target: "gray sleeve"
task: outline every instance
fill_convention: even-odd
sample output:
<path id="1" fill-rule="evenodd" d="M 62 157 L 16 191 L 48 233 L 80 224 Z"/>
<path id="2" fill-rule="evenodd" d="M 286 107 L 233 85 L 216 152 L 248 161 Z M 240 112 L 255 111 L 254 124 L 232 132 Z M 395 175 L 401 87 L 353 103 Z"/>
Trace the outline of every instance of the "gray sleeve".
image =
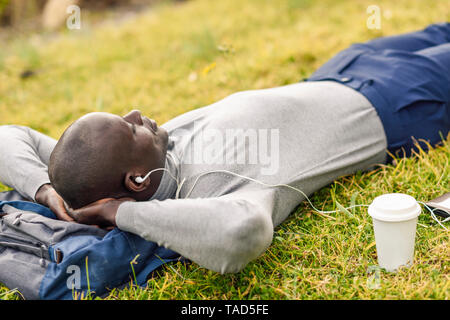
<path id="1" fill-rule="evenodd" d="M 0 181 L 4 184 L 13 188 L 24 196 L 35 201 L 35 195 L 40 186 L 47 183 L 50 183 L 48 175 L 48 165 L 51 153 L 58 140 L 54 139 L 27 127 L 10 125 L 0 126 Z"/>
<path id="2" fill-rule="evenodd" d="M 256 203 L 234 194 L 220 196 L 222 197 L 210 198 L 154 200 L 143 202 L 125 202 L 120 205 L 116 218 L 117 226 L 121 229 L 133 233 L 174 251 L 205 268 L 222 273 L 237 272 L 243 269 L 248 262 L 257 257 L 270 245 L 273 235 L 273 227 L 269 208 Z"/>

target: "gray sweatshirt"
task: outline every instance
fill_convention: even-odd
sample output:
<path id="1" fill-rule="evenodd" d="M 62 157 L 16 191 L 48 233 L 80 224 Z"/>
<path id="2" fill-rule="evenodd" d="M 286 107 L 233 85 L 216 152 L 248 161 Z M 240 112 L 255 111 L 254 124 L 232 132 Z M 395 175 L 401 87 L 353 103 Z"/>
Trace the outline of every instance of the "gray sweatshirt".
<path id="1" fill-rule="evenodd" d="M 116 218 L 117 227 L 173 250 L 203 267 L 223 273 L 239 271 L 249 262 L 265 251 L 272 241 L 273 231 L 306 197 L 293 190 L 282 186 L 275 187 L 266 185 L 287 184 L 297 188 L 309 195 L 341 176 L 371 169 L 374 165 L 385 161 L 387 142 L 382 124 L 374 108 L 364 96 L 350 88 L 335 82 L 303 82 L 275 88 L 238 92 L 208 106 L 185 113 L 162 125 L 169 133 L 169 143 L 165 166 L 170 173 L 164 172 L 159 188 L 148 202 L 126 202 L 120 205 Z M 56 140 L 28 128 L 17 126 L 1 126 L 0 131 L 0 180 L 32 200 L 41 184 L 49 183 L 47 172 L 49 157 Z M 245 179 L 242 175 L 265 183 L 265 185 Z"/>

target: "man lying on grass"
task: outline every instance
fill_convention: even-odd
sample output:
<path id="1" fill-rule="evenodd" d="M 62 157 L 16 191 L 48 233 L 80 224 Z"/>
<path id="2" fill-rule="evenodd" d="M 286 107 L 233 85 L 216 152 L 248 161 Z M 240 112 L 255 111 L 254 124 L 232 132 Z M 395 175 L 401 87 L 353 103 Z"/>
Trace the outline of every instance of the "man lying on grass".
<path id="1" fill-rule="evenodd" d="M 363 44 L 355 44 L 338 54 L 305 81 L 276 88 L 239 92 L 211 105 L 183 114 L 160 126 L 136 110 L 122 117 L 107 113 L 90 113 L 73 122 L 58 141 L 25 127 L 4 125 L 0 130 L 0 180 L 25 196 L 51 208 L 60 219 L 111 228 L 115 226 L 171 249 L 202 266 L 222 273 L 239 271 L 250 261 L 262 253 L 271 244 L 273 231 L 305 198 L 289 188 L 268 186 L 245 178 L 249 177 L 270 185 L 289 184 L 309 195 L 341 176 L 364 170 L 389 161 L 389 152 L 410 156 L 414 137 L 435 144 L 448 134 L 450 127 L 450 23 L 432 25 L 419 32 L 377 39 Z"/>

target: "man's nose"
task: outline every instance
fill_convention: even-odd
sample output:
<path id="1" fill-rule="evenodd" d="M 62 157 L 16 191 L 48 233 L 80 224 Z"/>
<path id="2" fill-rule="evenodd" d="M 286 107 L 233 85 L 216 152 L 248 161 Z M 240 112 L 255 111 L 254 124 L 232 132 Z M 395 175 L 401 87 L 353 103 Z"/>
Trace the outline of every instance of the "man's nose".
<path id="1" fill-rule="evenodd" d="M 128 122 L 140 125 L 143 125 L 142 116 L 142 115 L 141 111 L 137 110 L 133 110 L 124 116 L 122 117 Z"/>

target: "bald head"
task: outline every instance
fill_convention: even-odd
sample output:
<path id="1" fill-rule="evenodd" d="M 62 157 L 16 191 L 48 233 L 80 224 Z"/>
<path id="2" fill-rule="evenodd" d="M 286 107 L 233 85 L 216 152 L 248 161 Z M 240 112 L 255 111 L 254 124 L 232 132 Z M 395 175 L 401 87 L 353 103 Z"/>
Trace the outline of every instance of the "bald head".
<path id="1" fill-rule="evenodd" d="M 120 160 L 115 150 L 120 148 L 126 155 L 126 145 L 121 145 L 114 132 L 111 122 L 97 114 L 91 114 L 81 118 L 75 122 L 65 131 L 55 147 L 50 157 L 49 172 L 50 181 L 55 189 L 72 208 L 78 208 L 104 197 L 114 197 L 117 191 L 121 191 L 121 180 L 119 176 L 124 174 L 115 164 Z M 105 139 L 108 135 L 113 139 Z"/>
<path id="2" fill-rule="evenodd" d="M 153 167 L 159 167 L 164 166 L 165 155 L 167 144 L 167 133 L 157 130 L 150 130 L 152 123 L 145 125 L 143 121 L 135 123 L 126 117 L 132 113 L 122 117 L 107 113 L 96 112 L 83 116 L 66 129 L 51 154 L 49 166 L 49 176 L 52 185 L 70 207 L 76 209 L 103 198 L 138 197 L 156 191 L 155 186 L 143 185 L 138 187 L 147 187 L 143 189 L 133 189 L 126 180 L 134 176 L 142 174 Z M 143 131 L 137 136 L 138 127 Z"/>

